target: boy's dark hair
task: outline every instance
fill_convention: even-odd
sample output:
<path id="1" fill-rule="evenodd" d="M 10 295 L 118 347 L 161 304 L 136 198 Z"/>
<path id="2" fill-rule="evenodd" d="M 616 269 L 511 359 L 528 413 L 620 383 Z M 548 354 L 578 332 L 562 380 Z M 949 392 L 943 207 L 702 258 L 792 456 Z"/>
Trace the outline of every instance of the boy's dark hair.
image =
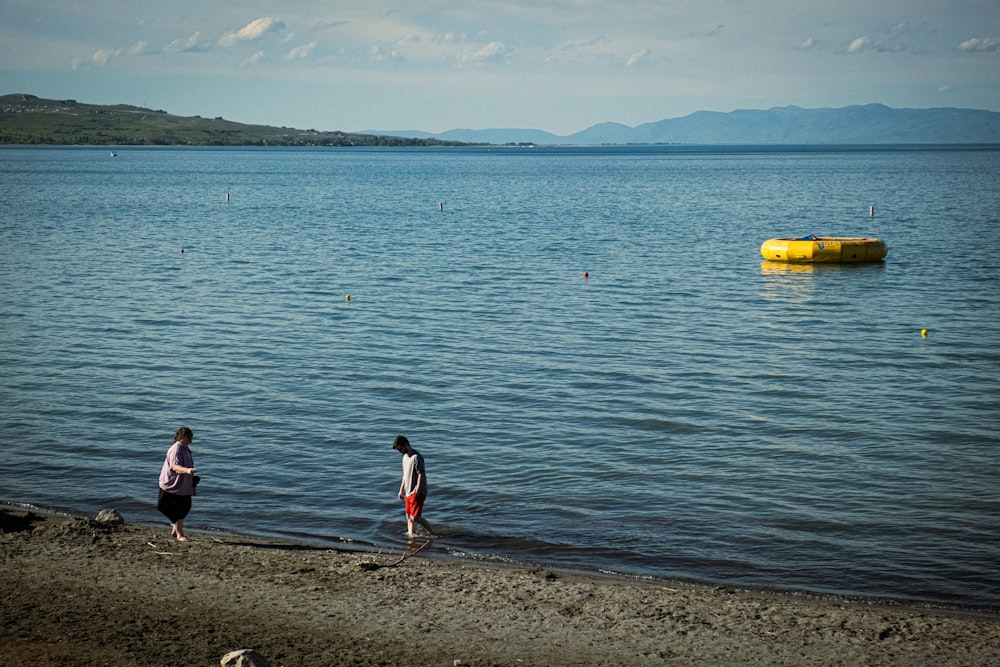
<path id="1" fill-rule="evenodd" d="M 410 444 L 407 438 L 403 435 L 397 435 L 394 440 L 393 445 L 393 449 L 398 451 L 402 451 L 409 448 Z"/>

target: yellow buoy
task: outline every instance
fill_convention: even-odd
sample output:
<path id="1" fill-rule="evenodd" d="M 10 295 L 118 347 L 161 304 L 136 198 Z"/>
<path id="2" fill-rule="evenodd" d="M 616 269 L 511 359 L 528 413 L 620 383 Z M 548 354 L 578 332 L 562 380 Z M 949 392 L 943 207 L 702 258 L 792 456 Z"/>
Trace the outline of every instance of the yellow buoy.
<path id="1" fill-rule="evenodd" d="M 347 294 L 345 298 L 345 300 L 349 302 L 351 299 L 351 295 L 349 294 Z"/>
<path id="2" fill-rule="evenodd" d="M 922 337 L 927 337 L 928 333 L 928 330 L 925 328 L 920 330 L 922 331 L 920 332 Z"/>

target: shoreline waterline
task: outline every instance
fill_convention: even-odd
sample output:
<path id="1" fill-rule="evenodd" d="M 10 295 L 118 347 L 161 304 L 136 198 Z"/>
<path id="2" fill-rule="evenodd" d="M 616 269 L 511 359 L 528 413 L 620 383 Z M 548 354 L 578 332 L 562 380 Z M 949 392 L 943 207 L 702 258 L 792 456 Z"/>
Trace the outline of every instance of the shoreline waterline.
<path id="1" fill-rule="evenodd" d="M 219 527 L 191 527 L 186 528 L 193 535 L 209 537 L 247 538 L 354 553 L 389 557 L 408 554 L 418 547 L 423 557 L 455 563 L 466 563 L 505 569 L 538 569 L 570 575 L 606 579 L 611 582 L 682 586 L 697 589 L 730 591 L 739 593 L 781 596 L 826 602 L 878 606 L 972 615 L 1000 619 L 1000 606 L 954 604 L 899 597 L 882 597 L 775 587 L 756 587 L 720 581 L 709 581 L 676 577 L 620 572 L 599 568 L 560 565 L 538 560 L 524 560 L 507 557 L 499 554 L 486 555 L 454 551 L 445 545 L 444 549 L 422 548 L 425 542 L 438 543 L 440 538 L 431 540 L 418 536 L 406 545 L 370 543 L 348 537 L 320 538 L 268 531 L 252 532 L 239 532 Z M 16 503 L 0 499 L 0 512 L 19 512 L 66 520 L 95 518 L 85 512 L 63 508 L 46 508 L 24 503 Z M 125 517 L 127 524 L 170 534 L 165 524 L 146 521 L 131 522 Z"/>

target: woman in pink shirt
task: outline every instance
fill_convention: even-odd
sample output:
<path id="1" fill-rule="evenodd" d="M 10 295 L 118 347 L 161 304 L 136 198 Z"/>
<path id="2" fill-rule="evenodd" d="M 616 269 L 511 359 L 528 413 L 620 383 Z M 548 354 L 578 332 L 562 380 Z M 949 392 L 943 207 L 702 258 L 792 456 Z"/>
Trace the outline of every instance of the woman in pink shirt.
<path id="1" fill-rule="evenodd" d="M 173 443 L 167 452 L 159 478 L 159 490 L 157 509 L 171 521 L 173 536 L 179 541 L 188 541 L 183 531 L 185 518 L 190 511 L 197 481 L 192 454 L 189 447 L 193 440 L 193 433 L 190 428 L 182 427 L 177 430 Z"/>

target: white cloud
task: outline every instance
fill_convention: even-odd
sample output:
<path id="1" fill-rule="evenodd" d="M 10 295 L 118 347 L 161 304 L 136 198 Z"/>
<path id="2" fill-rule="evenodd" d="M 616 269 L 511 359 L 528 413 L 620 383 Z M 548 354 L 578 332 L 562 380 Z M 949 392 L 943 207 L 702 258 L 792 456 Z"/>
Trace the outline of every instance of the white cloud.
<path id="1" fill-rule="evenodd" d="M 379 46 L 372 46 L 370 50 L 373 59 L 378 62 L 393 61 L 402 61 L 403 57 L 399 52 L 392 48 L 386 49 Z"/>
<path id="2" fill-rule="evenodd" d="M 245 26 L 238 31 L 224 34 L 219 40 L 220 45 L 226 47 L 232 46 L 242 41 L 253 41 L 261 38 L 268 33 L 280 30 L 284 28 L 284 23 L 280 20 L 268 17 L 256 19 Z"/>
<path id="3" fill-rule="evenodd" d="M 170 42 L 164 49 L 164 53 L 175 53 L 201 51 L 209 48 L 209 44 L 202 39 L 202 35 L 200 31 L 196 31 L 186 39 L 176 39 Z"/>
<path id="4" fill-rule="evenodd" d="M 868 36 L 865 36 L 854 39 L 847 48 L 847 53 L 858 53 L 867 49 L 871 44 L 871 40 Z"/>
<path id="5" fill-rule="evenodd" d="M 419 44 L 421 41 L 421 37 L 417 34 L 408 34 L 395 41 L 394 46 L 402 46 L 412 44 Z"/>
<path id="6" fill-rule="evenodd" d="M 242 63 L 241 67 L 251 67 L 259 65 L 268 61 L 269 59 L 265 51 L 261 50 L 256 52 Z"/>
<path id="7" fill-rule="evenodd" d="M 849 54 L 856 54 L 864 52 L 885 53 L 906 53 L 923 55 L 927 53 L 926 40 L 921 38 L 919 26 L 915 28 L 911 23 L 903 21 L 895 24 L 890 28 L 861 36 L 848 43 L 844 51 Z M 909 36 L 916 41 L 902 41 Z"/>
<path id="8" fill-rule="evenodd" d="M 465 40 L 465 36 L 459 33 L 453 31 L 440 34 L 434 36 L 432 41 L 436 43 L 451 44 L 456 44 Z"/>
<path id="9" fill-rule="evenodd" d="M 643 47 L 630 56 L 625 63 L 626 67 L 636 66 L 649 59 L 651 51 L 647 48 Z"/>
<path id="10" fill-rule="evenodd" d="M 294 48 L 288 53 L 287 58 L 289 60 L 305 59 L 309 57 L 314 49 L 317 47 L 318 43 L 316 40 L 311 42 Z"/>
<path id="11" fill-rule="evenodd" d="M 72 68 L 76 69 L 85 64 L 100 66 L 104 66 L 114 60 L 124 56 L 135 56 L 142 55 L 148 49 L 148 42 L 141 40 L 131 46 L 126 48 L 108 49 L 101 48 L 96 50 L 88 59 L 84 60 L 77 58 L 73 60 Z"/>
<path id="12" fill-rule="evenodd" d="M 962 42 L 959 46 L 959 50 L 967 52 L 990 52 L 1000 50 L 1000 38 L 982 38 L 974 37 Z"/>
<path id="13" fill-rule="evenodd" d="M 580 49 L 589 49 L 598 46 L 602 46 L 608 44 L 610 41 L 605 35 L 599 35 L 588 40 L 570 43 L 565 45 L 560 49 L 563 51 L 572 51 Z"/>
<path id="14" fill-rule="evenodd" d="M 98 49 L 91 57 L 92 62 L 99 65 L 105 65 L 116 56 L 116 50 Z"/>
<path id="15" fill-rule="evenodd" d="M 512 53 L 504 43 L 497 41 L 492 41 L 482 46 L 467 53 L 464 59 L 467 62 L 481 63 L 485 64 L 500 63 L 508 61 Z"/>

